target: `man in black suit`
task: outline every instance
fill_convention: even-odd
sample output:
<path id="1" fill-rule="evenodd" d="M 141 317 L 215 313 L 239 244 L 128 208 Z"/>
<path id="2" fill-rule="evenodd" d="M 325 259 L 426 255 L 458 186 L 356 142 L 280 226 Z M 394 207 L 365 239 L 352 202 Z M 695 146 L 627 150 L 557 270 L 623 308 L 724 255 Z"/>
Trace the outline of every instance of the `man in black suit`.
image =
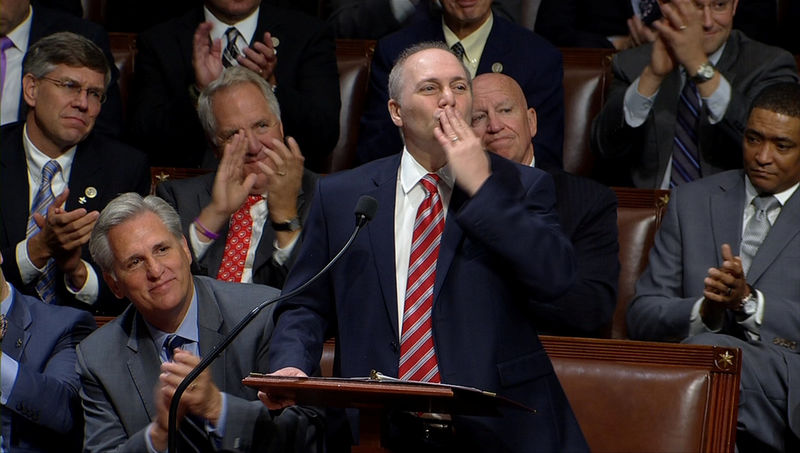
<path id="1" fill-rule="evenodd" d="M 0 195 L 0 247 L 5 258 L 3 270 L 8 280 L 23 293 L 37 295 L 49 302 L 72 305 L 95 311 L 115 311 L 116 304 L 105 286 L 101 285 L 86 253 L 81 254 L 99 210 L 118 193 L 128 191 L 149 192 L 149 169 L 144 155 L 137 150 L 92 131 L 101 108 L 110 79 L 110 69 L 102 50 L 86 38 L 69 32 L 60 32 L 41 39 L 29 49 L 23 68 L 23 96 L 29 108 L 24 122 L 10 124 L 0 128 L 0 179 L 4 183 Z"/>
<path id="2" fill-rule="evenodd" d="M 323 23 L 297 12 L 282 9 L 259 1 L 206 0 L 203 7 L 194 8 L 184 15 L 142 33 L 137 40 L 135 95 L 132 100 L 131 124 L 132 136 L 150 154 L 152 165 L 215 168 L 216 163 L 206 141 L 195 108 L 197 95 L 229 65 L 241 65 L 254 71 L 270 83 L 284 111 L 282 118 L 287 134 L 294 136 L 306 154 L 306 166 L 313 170 L 323 170 L 338 138 L 340 97 L 333 36 Z M 229 55 L 229 48 L 239 54 L 238 58 Z"/>
<path id="3" fill-rule="evenodd" d="M 540 333 L 574 336 L 596 336 L 611 320 L 616 303 L 616 294 L 619 272 L 616 197 L 610 189 L 591 180 L 553 169 L 550 173 L 555 183 L 558 216 L 563 232 L 570 238 L 575 252 L 578 274 L 575 285 L 553 304 L 533 304 L 537 328 Z M 537 116 L 534 108 L 528 108 L 522 90 L 515 80 L 503 74 L 481 74 L 473 80 L 473 102 L 472 127 L 489 151 L 524 165 L 534 166 L 534 147 L 531 140 L 537 131 Z"/>
<path id="4" fill-rule="evenodd" d="M 111 81 L 106 91 L 107 100 L 97 121 L 97 131 L 113 136 L 119 136 L 122 130 L 122 102 L 117 84 L 118 74 L 111 51 L 107 34 L 103 28 L 93 23 L 63 12 L 47 8 L 38 4 L 32 5 L 30 0 L 4 1 L 0 12 L 0 38 L 9 38 L 12 45 L 4 51 L 7 63 L 2 92 L 2 111 L 0 111 L 0 124 L 4 125 L 10 123 L 24 120 L 27 106 L 23 99 L 21 86 L 23 75 L 22 69 L 23 57 L 30 47 L 41 38 L 60 31 L 69 31 L 86 37 L 101 48 L 111 68 Z"/>
<path id="5" fill-rule="evenodd" d="M 305 221 L 318 176 L 303 167 L 304 158 L 294 138 L 284 139 L 279 105 L 267 82 L 252 71 L 237 66 L 227 69 L 201 93 L 198 102 L 198 112 L 208 136 L 216 144 L 221 161 L 215 173 L 188 179 L 162 182 L 156 192 L 179 211 L 185 235 L 189 238 L 194 259 L 193 272 L 234 282 L 261 283 L 280 288 L 297 253 L 302 225 Z M 244 242 L 244 264 L 231 270 L 235 260 L 231 259 L 237 242 Z M 245 219 L 249 215 L 249 223 L 241 230 L 235 219 Z"/>

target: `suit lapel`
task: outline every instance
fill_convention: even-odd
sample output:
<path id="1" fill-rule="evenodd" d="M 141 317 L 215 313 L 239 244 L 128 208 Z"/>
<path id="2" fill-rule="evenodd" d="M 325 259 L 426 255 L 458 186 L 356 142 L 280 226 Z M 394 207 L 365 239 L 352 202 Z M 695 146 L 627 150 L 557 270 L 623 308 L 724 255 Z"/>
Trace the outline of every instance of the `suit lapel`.
<path id="1" fill-rule="evenodd" d="M 6 237 L 4 242 L 10 245 L 15 243 L 26 236 L 26 232 L 29 213 L 29 196 L 28 173 L 22 141 L 22 134 L 23 128 L 21 124 L 16 128 L 5 130 L 6 136 L 1 138 L 4 152 L 0 154 L 0 174 L 2 174 L 2 190 L 0 190 L 0 221 L 2 221 Z"/>
<path id="2" fill-rule="evenodd" d="M 13 290 L 15 299 L 14 303 L 8 314 L 7 323 L 7 330 L 3 339 L 2 353 L 19 362 L 23 356 L 26 347 L 30 338 L 31 334 L 29 330 L 31 326 L 32 320 L 31 314 L 27 306 L 20 300 L 23 296 L 15 290 Z"/>
<path id="3" fill-rule="evenodd" d="M 437 300 L 444 281 L 454 258 L 457 249 L 463 238 L 463 231 L 455 219 L 456 214 L 463 203 L 467 201 L 467 196 L 461 189 L 456 186 L 453 190 L 452 196 L 448 207 L 448 211 L 436 266 L 436 275 L 434 287 L 434 304 Z"/>
<path id="4" fill-rule="evenodd" d="M 400 159 L 398 154 L 397 158 L 387 160 L 384 167 L 379 170 L 373 180 L 376 187 L 365 194 L 375 198 L 379 207 L 375 217 L 366 228 L 373 251 L 373 255 L 387 313 L 391 321 L 391 326 L 396 336 L 398 336 L 397 295 L 395 260 L 394 213 L 397 175 Z"/>
<path id="5" fill-rule="evenodd" d="M 198 310 L 198 320 L 199 348 L 201 357 L 206 355 L 213 347 L 219 343 L 223 336 L 220 332 L 223 323 L 223 319 L 218 307 L 216 299 L 210 289 L 198 278 L 193 279 L 195 291 L 197 292 Z M 211 364 L 212 378 L 219 388 L 227 388 L 225 380 L 225 374 L 226 352 L 222 352 L 221 356 Z"/>
<path id="6" fill-rule="evenodd" d="M 748 282 L 755 286 L 759 278 L 795 237 L 800 231 L 800 196 L 795 192 L 783 207 L 779 216 L 753 258 L 747 277 Z"/>
<path id="7" fill-rule="evenodd" d="M 745 190 L 742 172 L 737 172 L 730 180 L 720 185 L 720 192 L 713 195 L 709 198 L 711 216 L 712 238 L 717 250 L 718 263 L 722 263 L 721 253 L 719 249 L 722 244 L 726 243 L 730 245 L 735 256 L 739 256 L 739 248 L 741 239 L 743 208 L 743 201 Z"/>
<path id="8" fill-rule="evenodd" d="M 495 15 L 493 24 L 480 59 L 476 73 L 479 74 L 497 72 L 503 72 L 502 69 L 505 56 L 514 48 L 513 45 L 509 45 L 510 39 L 508 35 L 509 29 L 500 17 Z M 496 62 L 500 64 L 499 71 L 494 70 Z"/>
<path id="9" fill-rule="evenodd" d="M 134 310 L 129 313 L 132 318 L 131 332 L 127 344 L 129 357 L 127 361 L 128 370 L 149 418 L 153 419 L 157 413 L 153 403 L 153 390 L 158 380 L 161 360 L 158 348 L 154 343 L 140 314 Z"/>
<path id="10" fill-rule="evenodd" d="M 102 210 L 103 206 L 100 200 L 110 199 L 114 197 L 98 192 L 104 189 L 101 179 L 103 175 L 99 160 L 93 157 L 91 141 L 91 136 L 83 142 L 78 145 L 71 169 L 68 185 L 70 189 L 70 193 L 66 203 L 66 209 L 71 210 L 82 207 L 87 209 L 87 211 L 98 210 Z M 94 196 L 87 195 L 94 193 Z"/>

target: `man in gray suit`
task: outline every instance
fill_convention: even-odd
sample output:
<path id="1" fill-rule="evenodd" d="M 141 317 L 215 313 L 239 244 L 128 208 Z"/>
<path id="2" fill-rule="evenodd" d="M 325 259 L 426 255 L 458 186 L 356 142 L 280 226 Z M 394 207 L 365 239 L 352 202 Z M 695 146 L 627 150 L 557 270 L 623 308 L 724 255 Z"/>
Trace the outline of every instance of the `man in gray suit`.
<path id="1" fill-rule="evenodd" d="M 98 218 L 90 243 L 90 250 L 111 289 L 118 298 L 128 298 L 132 303 L 124 313 L 83 341 L 77 349 L 85 423 L 85 451 L 165 451 L 167 440 L 168 407 L 176 387 L 207 352 L 215 345 L 252 309 L 263 300 L 277 296 L 278 290 L 264 286 L 226 283 L 204 277 L 192 277 L 189 270 L 191 256 L 176 213 L 167 203 L 156 197 L 127 193 L 111 201 Z M 310 448 L 316 441 L 316 412 L 302 408 L 273 418 L 257 399 L 255 390 L 243 386 L 240 380 L 251 372 L 267 370 L 266 352 L 272 329 L 268 313 L 246 328 L 228 350 L 189 387 L 181 399 L 179 414 L 181 451 L 206 451 L 213 449 L 252 451 L 279 451 Z"/>
<path id="2" fill-rule="evenodd" d="M 281 288 L 299 249 L 299 240 L 302 226 L 307 216 L 318 175 L 304 168 L 304 159 L 295 139 L 284 137 L 279 104 L 268 83 L 256 73 L 240 66 L 224 69 L 221 75 L 207 86 L 198 98 L 198 113 L 206 133 L 215 146 L 221 159 L 216 172 L 194 178 L 163 182 L 157 186 L 157 193 L 177 210 L 194 258 L 193 273 L 229 281 L 264 284 Z M 242 266 L 232 266 L 237 260 L 231 258 L 237 244 L 244 245 Z M 248 219 L 241 224 L 236 224 L 235 218 Z"/>
<path id="3" fill-rule="evenodd" d="M 744 351 L 737 438 L 740 451 L 800 451 L 800 423 L 800 292 L 797 265 L 800 261 L 800 195 L 795 193 L 800 182 L 800 84 L 782 83 L 767 87 L 755 100 L 744 133 L 743 150 L 744 170 L 727 171 L 675 188 L 649 258 L 649 265 L 637 284 L 636 295 L 628 309 L 628 333 L 634 339 L 680 341 L 738 347 Z"/>
<path id="4" fill-rule="evenodd" d="M 794 58 L 788 52 L 753 41 L 740 32 L 731 30 L 738 0 L 675 0 L 660 5 L 665 18 L 652 23 L 659 35 L 654 43 L 618 53 L 613 60 L 614 81 L 607 101 L 593 125 L 593 147 L 609 164 L 605 182 L 616 185 L 632 185 L 647 188 L 666 188 L 728 169 L 741 168 L 740 144 L 750 102 L 764 87 L 777 82 L 798 80 Z"/>

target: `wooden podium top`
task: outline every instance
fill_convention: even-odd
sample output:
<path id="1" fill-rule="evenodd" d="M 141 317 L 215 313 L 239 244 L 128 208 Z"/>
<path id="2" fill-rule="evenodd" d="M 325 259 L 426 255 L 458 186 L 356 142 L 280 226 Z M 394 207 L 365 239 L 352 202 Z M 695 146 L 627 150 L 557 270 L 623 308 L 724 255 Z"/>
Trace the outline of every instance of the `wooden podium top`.
<path id="1" fill-rule="evenodd" d="M 388 408 L 407 411 L 467 415 L 499 416 L 499 407 L 510 407 L 532 412 L 536 411 L 511 400 L 498 396 L 493 393 L 467 387 L 449 385 L 393 380 L 378 380 L 371 378 L 336 378 L 272 376 L 254 373 L 244 379 L 242 383 L 278 397 L 293 400 L 298 404 L 305 405 L 379 409 Z"/>

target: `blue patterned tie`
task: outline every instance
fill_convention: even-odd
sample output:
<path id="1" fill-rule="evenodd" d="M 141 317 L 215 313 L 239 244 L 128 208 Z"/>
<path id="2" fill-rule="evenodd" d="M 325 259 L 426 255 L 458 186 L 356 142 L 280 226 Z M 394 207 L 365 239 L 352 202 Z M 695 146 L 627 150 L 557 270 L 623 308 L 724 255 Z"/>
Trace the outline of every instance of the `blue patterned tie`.
<path id="1" fill-rule="evenodd" d="M 230 27 L 226 30 L 225 35 L 227 40 L 227 44 L 223 52 L 222 59 L 223 66 L 227 68 L 238 65 L 237 57 L 240 55 L 240 51 L 237 45 L 237 40 L 241 35 L 239 31 L 234 27 Z"/>
<path id="2" fill-rule="evenodd" d="M 465 55 L 465 50 L 463 46 L 460 42 L 456 42 L 452 47 L 451 45 L 451 49 L 455 55 L 460 59 L 458 60 L 463 60 L 463 59 Z"/>
<path id="3" fill-rule="evenodd" d="M 687 80 L 683 89 L 678 103 L 672 159 L 672 168 L 670 182 L 671 188 L 683 183 L 690 182 L 701 177 L 697 134 L 699 129 L 701 107 L 699 94 L 694 83 Z"/>
<path id="4" fill-rule="evenodd" d="M 767 235 L 771 227 L 768 216 L 771 211 L 779 206 L 779 201 L 772 195 L 756 196 L 752 202 L 755 208 L 755 212 L 748 222 L 743 233 L 740 248 L 740 256 L 742 260 L 743 270 L 746 276 L 754 257 Z"/>
<path id="5" fill-rule="evenodd" d="M 36 224 L 33 214 L 36 213 L 46 216 L 47 211 L 54 199 L 54 195 L 52 191 L 51 184 L 54 175 L 62 170 L 58 162 L 54 160 L 49 160 L 42 170 L 40 186 L 38 191 L 34 198 L 27 228 L 27 237 L 29 238 L 39 232 L 40 228 Z M 55 300 L 55 287 L 56 271 L 53 258 L 47 261 L 43 272 L 36 284 L 36 290 L 42 300 L 47 303 L 53 303 Z"/>

